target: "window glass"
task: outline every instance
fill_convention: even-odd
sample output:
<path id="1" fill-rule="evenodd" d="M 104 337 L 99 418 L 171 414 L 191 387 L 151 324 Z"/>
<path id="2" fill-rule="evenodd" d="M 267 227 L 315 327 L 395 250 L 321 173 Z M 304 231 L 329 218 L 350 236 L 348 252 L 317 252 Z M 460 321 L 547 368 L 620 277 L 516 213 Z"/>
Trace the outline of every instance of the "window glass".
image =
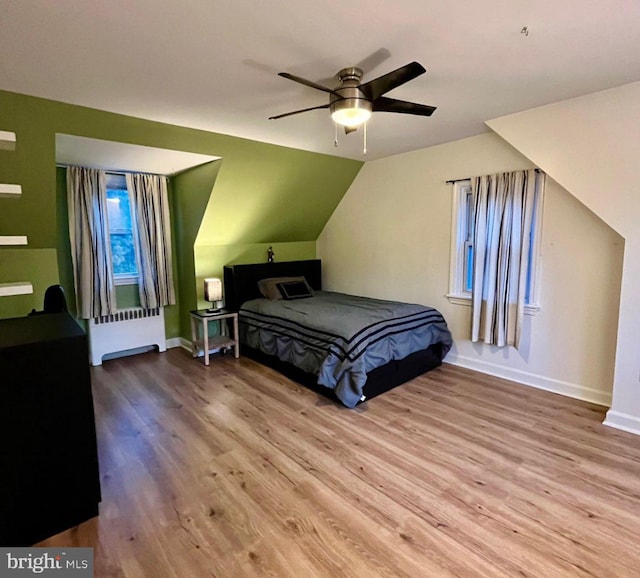
<path id="1" fill-rule="evenodd" d="M 137 268 L 136 257 L 133 239 L 131 209 L 129 196 L 124 179 L 113 179 L 107 178 L 107 199 L 109 228 L 114 276 L 137 276 Z"/>
<path id="2" fill-rule="evenodd" d="M 473 247 L 474 223 L 473 196 L 469 185 L 463 193 L 464 202 L 466 206 L 464 218 L 467 220 L 464 224 L 465 237 L 464 258 L 464 292 L 469 293 L 472 291 L 473 272 Z"/>

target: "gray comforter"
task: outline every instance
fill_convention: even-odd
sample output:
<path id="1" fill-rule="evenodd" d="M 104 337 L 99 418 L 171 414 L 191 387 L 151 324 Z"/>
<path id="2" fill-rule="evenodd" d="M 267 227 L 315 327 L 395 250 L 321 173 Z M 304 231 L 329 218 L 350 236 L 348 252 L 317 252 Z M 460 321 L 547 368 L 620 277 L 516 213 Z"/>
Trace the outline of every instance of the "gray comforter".
<path id="1" fill-rule="evenodd" d="M 360 297 L 331 292 L 317 291 L 313 297 L 289 301 L 279 300 L 255 299 L 244 303 L 239 312 L 240 342 L 290 363 L 307 372 L 316 374 L 320 385 L 333 389 L 337 397 L 348 407 L 354 407 L 363 397 L 363 389 L 368 372 L 393 360 L 399 360 L 434 343 L 442 343 L 443 358 L 451 347 L 452 339 L 442 315 L 436 310 L 426 306 Z"/>

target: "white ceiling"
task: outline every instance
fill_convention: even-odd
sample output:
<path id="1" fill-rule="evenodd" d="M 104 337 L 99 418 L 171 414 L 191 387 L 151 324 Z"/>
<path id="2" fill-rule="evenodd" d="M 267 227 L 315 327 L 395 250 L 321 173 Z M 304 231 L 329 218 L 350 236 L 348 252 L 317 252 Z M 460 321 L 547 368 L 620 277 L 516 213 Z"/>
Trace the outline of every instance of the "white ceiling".
<path id="1" fill-rule="evenodd" d="M 0 0 L 0 88 L 160 121 L 356 159 L 375 159 L 484 132 L 484 121 L 502 115 L 640 80 L 640 1 L 634 0 L 398 0 L 391 2 L 376 0 L 269 0 L 108 0 Z M 280 70 L 325 83 L 341 68 L 369 60 L 379 64 L 365 72 L 364 82 L 416 60 L 426 67 L 427 73 L 387 94 L 392 97 L 439 107 L 431 118 L 376 112 L 368 126 L 368 155 L 362 156 L 362 131 L 340 136 L 339 148 L 333 146 L 334 129 L 327 109 L 269 121 L 271 115 L 326 103 L 329 95 L 276 76 Z M 525 25 L 530 35 L 520 34 Z"/>

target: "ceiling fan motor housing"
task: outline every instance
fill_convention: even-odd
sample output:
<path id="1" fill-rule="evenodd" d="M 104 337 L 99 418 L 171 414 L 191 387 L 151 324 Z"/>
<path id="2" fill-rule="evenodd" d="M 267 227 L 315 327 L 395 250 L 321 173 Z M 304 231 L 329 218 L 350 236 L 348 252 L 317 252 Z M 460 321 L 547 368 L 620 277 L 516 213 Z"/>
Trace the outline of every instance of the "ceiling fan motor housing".
<path id="1" fill-rule="evenodd" d="M 366 98 L 359 88 L 363 74 L 362 70 L 356 67 L 349 67 L 341 70 L 338 74 L 340 85 L 336 87 L 331 95 L 330 104 L 330 112 L 335 121 L 346 126 L 358 126 L 368 119 L 372 110 L 372 104 L 370 100 Z"/>

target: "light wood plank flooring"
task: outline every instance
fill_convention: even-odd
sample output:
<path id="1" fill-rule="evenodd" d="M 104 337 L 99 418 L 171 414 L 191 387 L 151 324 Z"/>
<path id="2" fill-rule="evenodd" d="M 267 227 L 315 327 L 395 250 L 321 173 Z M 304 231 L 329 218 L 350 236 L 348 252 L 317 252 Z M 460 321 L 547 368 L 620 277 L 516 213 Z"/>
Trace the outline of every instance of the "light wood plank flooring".
<path id="1" fill-rule="evenodd" d="M 178 348 L 163 354 L 151 353 L 108 362 L 92 371 L 97 421 L 103 497 L 100 516 L 41 545 L 95 547 L 96 577 L 379 577 L 581 577 L 640 577 L 640 438 L 601 426 L 604 408 L 447 365 L 349 411 L 246 358 L 214 357 L 208 368 Z"/>

